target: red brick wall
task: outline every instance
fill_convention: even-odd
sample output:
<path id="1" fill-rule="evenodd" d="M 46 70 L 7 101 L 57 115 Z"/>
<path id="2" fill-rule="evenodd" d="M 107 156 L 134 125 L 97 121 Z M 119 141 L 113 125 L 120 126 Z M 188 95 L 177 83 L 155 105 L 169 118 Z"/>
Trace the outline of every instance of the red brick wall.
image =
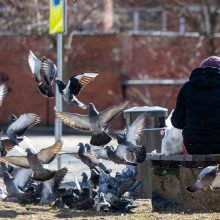
<path id="1" fill-rule="evenodd" d="M 166 78 L 187 78 L 192 68 L 197 67 L 204 56 L 204 48 L 199 45 L 197 38 L 169 37 L 133 36 L 126 34 L 120 34 L 118 35 L 110 34 L 108 35 L 75 36 L 72 45 L 72 50 L 69 56 L 68 65 L 66 68 L 68 73 L 64 73 L 65 80 L 71 75 L 86 71 L 99 71 L 100 75 L 96 80 L 88 85 L 79 95 L 79 99 L 86 103 L 93 102 L 100 111 L 110 106 L 121 102 L 122 98 L 121 79 L 147 78 L 153 79 Z M 52 124 L 54 117 L 53 107 L 54 105 L 54 100 L 48 100 L 41 96 L 36 89 L 36 84 L 27 62 L 27 56 L 30 49 L 38 55 L 45 55 L 56 61 L 56 52 L 50 48 L 50 41 L 45 37 L 33 36 L 31 37 L 0 37 L 0 79 L 2 74 L 9 78 L 9 86 L 10 90 L 8 95 L 0 110 L 1 123 L 7 123 L 9 114 L 13 113 L 17 115 L 27 112 L 34 112 L 42 115 L 42 124 Z M 170 108 L 174 108 L 175 100 L 179 87 L 167 86 L 169 87 L 155 87 L 136 90 L 129 88 L 126 93 L 128 98 L 132 98 L 135 105 L 157 105 Z M 65 107 L 65 110 L 86 114 L 86 111 L 79 110 L 75 107 Z M 117 120 L 114 124 L 116 129 L 122 126 Z"/>

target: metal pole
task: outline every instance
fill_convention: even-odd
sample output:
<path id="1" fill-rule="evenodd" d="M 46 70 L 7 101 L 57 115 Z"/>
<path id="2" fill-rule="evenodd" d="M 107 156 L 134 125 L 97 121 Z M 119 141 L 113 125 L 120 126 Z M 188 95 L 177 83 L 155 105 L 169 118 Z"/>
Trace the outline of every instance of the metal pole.
<path id="1" fill-rule="evenodd" d="M 57 78 L 61 80 L 62 80 L 62 73 L 63 55 L 63 38 L 62 33 L 58 33 L 57 36 Z M 55 119 L 55 139 L 56 141 L 61 140 L 62 134 L 62 122 L 60 119 L 56 118 Z M 62 111 L 62 97 L 58 90 L 58 87 L 56 86 L 55 100 L 56 110 L 58 111 Z M 61 166 L 61 163 L 60 156 L 58 156 L 58 170 Z"/>

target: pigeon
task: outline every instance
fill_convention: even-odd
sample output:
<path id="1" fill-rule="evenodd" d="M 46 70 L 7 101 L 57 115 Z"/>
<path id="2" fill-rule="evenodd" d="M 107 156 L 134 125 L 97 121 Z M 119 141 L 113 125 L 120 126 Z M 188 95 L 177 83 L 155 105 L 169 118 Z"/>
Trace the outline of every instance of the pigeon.
<path id="1" fill-rule="evenodd" d="M 3 82 L 0 86 L 0 106 L 2 106 L 3 101 L 5 97 L 8 92 L 8 86 L 6 82 L 4 84 Z"/>
<path id="2" fill-rule="evenodd" d="M 19 143 L 17 137 L 22 136 L 28 128 L 29 128 L 40 122 L 40 118 L 37 114 L 31 113 L 27 113 L 20 115 L 18 119 L 14 114 L 11 114 L 9 118 L 10 122 L 10 124 L 7 129 L 6 133 L 10 140 L 11 140 L 13 144 L 18 145 Z"/>
<path id="3" fill-rule="evenodd" d="M 217 189 L 220 188 L 220 173 L 218 173 L 219 165 L 215 166 L 209 166 L 203 169 L 198 176 L 197 181 L 193 184 L 185 187 L 186 191 L 191 192 L 189 193 L 193 193 L 195 192 L 199 189 L 205 189 L 205 190 L 209 188 L 213 189 Z"/>
<path id="4" fill-rule="evenodd" d="M 32 180 L 33 179 L 37 181 L 45 181 L 50 179 L 53 178 L 56 172 L 55 171 L 51 171 L 47 169 L 43 168 L 42 163 L 47 164 L 51 162 L 56 156 L 60 151 L 62 147 L 62 143 L 63 142 L 59 141 L 53 145 L 47 148 L 43 149 L 38 153 L 37 154 L 33 154 L 29 148 L 26 149 L 27 155 L 28 156 L 18 156 L 4 157 L 0 157 L 0 161 L 6 163 L 11 163 L 11 164 L 25 168 L 30 168 L 34 171 L 32 176 Z"/>
<path id="5" fill-rule="evenodd" d="M 115 150 L 113 146 L 106 146 L 103 148 L 97 149 L 97 148 L 92 151 L 91 154 L 95 156 L 98 159 L 103 159 L 112 161 L 117 164 L 123 164 L 132 165 L 136 165 L 136 163 L 133 163 L 133 162 L 126 159 L 127 147 L 126 145 L 118 145 L 116 149 Z"/>
<path id="6" fill-rule="evenodd" d="M 19 201 L 26 202 L 32 202 L 36 201 L 37 197 L 37 194 L 32 193 L 34 192 L 28 193 L 26 193 L 20 189 L 14 180 L 15 177 L 13 177 L 6 171 L 4 171 L 3 174 L 3 180 L 6 187 L 6 192 L 7 190 L 8 197 L 16 197 Z M 24 185 L 28 180 L 28 176 L 24 176 L 23 183 Z"/>
<path id="7" fill-rule="evenodd" d="M 93 80 L 99 75 L 98 73 L 94 73 L 86 72 L 88 73 L 83 73 L 76 75 L 70 77 L 66 84 L 62 81 L 58 79 L 55 80 L 56 83 L 58 87 L 58 89 L 64 100 L 69 104 L 74 104 L 83 109 L 86 109 L 87 107 L 86 105 L 79 101 L 76 97 L 85 86 Z"/>
<path id="8" fill-rule="evenodd" d="M 136 118 L 136 120 L 127 128 L 126 135 L 120 136 L 117 137 L 118 141 L 118 144 L 116 149 L 115 150 L 113 146 L 106 146 L 103 148 L 98 148 L 94 150 L 94 153 L 97 158 L 100 158 L 113 161 L 115 163 L 120 164 L 135 165 L 135 163 L 141 163 L 145 161 L 146 155 L 146 151 L 144 146 L 141 146 L 137 145 L 137 141 L 140 139 L 144 126 L 144 122 L 145 118 L 143 113 Z M 133 153 L 135 158 L 134 161 L 136 162 L 129 161 L 126 158 L 128 152 L 132 152 Z"/>
<path id="9" fill-rule="evenodd" d="M 134 206 L 133 203 L 134 201 L 132 199 L 124 198 L 120 198 L 117 196 L 109 192 L 105 194 L 105 198 L 107 202 L 111 205 L 111 211 L 119 211 L 123 213 L 127 213 L 133 208 L 137 207 L 138 206 Z"/>
<path id="10" fill-rule="evenodd" d="M 101 211 L 108 212 L 110 209 L 111 205 L 107 202 L 105 198 L 105 194 L 103 192 L 99 192 L 101 193 L 97 195 L 94 200 L 95 202 L 95 204 L 96 210 L 100 212 Z"/>
<path id="11" fill-rule="evenodd" d="M 40 59 L 37 58 L 31 50 L 29 52 L 28 58 L 28 62 L 31 69 L 32 74 L 33 73 L 38 84 L 38 89 L 42 95 L 48 98 L 54 98 L 54 96 L 53 81 L 54 81 L 56 77 L 57 71 L 56 65 L 49 59 L 44 56 Z"/>
<path id="12" fill-rule="evenodd" d="M 105 145 L 110 142 L 112 138 L 107 134 L 107 130 L 105 129 L 106 125 L 112 121 L 115 117 L 125 109 L 128 104 L 128 102 L 127 102 L 122 103 L 122 104 L 110 107 L 99 113 L 96 109 L 94 105 L 95 104 L 90 103 L 88 106 L 88 115 L 82 115 L 74 113 L 62 112 L 60 112 L 56 111 L 56 117 L 60 118 L 64 123 L 73 128 L 78 129 L 84 131 L 92 131 L 92 136 L 90 142 L 90 144 L 97 146 L 101 146 Z"/>
<path id="13" fill-rule="evenodd" d="M 85 145 L 82 143 L 77 144 L 79 145 L 78 155 L 82 162 L 87 165 L 90 169 L 96 169 L 98 172 L 97 167 L 98 167 L 104 171 L 104 172 L 109 173 L 111 172 L 111 170 L 107 168 L 101 160 L 96 158 L 95 156 L 91 155 L 90 151 L 91 147 L 89 144 L 85 144 Z"/>

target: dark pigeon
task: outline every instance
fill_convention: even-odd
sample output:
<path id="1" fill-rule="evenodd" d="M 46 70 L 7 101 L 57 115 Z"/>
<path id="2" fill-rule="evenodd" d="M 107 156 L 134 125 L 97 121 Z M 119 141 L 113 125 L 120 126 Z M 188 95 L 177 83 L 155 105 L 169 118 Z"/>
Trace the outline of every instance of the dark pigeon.
<path id="1" fill-rule="evenodd" d="M 74 113 L 62 112 L 56 112 L 56 117 L 60 118 L 64 123 L 73 128 L 78 129 L 84 131 L 92 131 L 92 136 L 90 142 L 90 144 L 97 146 L 101 146 L 106 144 L 110 142 L 111 141 L 111 137 L 107 134 L 106 125 L 108 124 L 118 115 L 125 109 L 129 102 L 125 102 L 119 105 L 110 107 L 99 113 L 96 109 L 94 105 L 95 104 L 90 103 L 88 106 L 88 115 L 82 115 Z"/>
<path id="2" fill-rule="evenodd" d="M 47 164 L 54 160 L 56 156 L 60 151 L 62 147 L 62 143 L 63 142 L 59 141 L 50 147 L 41 150 L 39 153 L 35 154 L 30 151 L 30 149 L 27 149 L 27 156 L 18 156 L 4 157 L 0 157 L 0 161 L 5 163 L 9 163 L 25 168 L 31 168 L 34 172 L 32 178 L 33 179 L 37 181 L 45 181 L 50 179 L 53 178 L 56 173 L 55 171 L 51 171 L 47 169 L 43 168 L 42 164 Z"/>
<path id="3" fill-rule="evenodd" d="M 37 124 L 40 122 L 40 118 L 37 114 L 31 113 L 26 113 L 21 115 L 20 114 L 19 118 L 12 114 L 9 119 L 10 120 L 10 124 L 7 129 L 6 133 L 8 137 L 9 137 L 13 144 L 18 145 L 20 141 L 16 138 L 23 135 L 28 128 L 30 128 L 36 124 Z"/>
<path id="4" fill-rule="evenodd" d="M 83 109 L 86 109 L 87 107 L 86 105 L 79 101 L 76 97 L 85 86 L 90 82 L 96 78 L 99 74 L 97 73 L 91 73 L 87 72 L 89 73 L 82 73 L 78 75 L 71 76 L 69 80 L 68 80 L 66 84 L 63 81 L 56 79 L 56 81 L 55 81 L 58 87 L 58 89 L 64 100 L 69 104 L 74 104 Z"/>
<path id="5" fill-rule="evenodd" d="M 53 83 L 56 77 L 57 71 L 56 65 L 49 59 L 44 56 L 40 59 L 37 58 L 32 51 L 30 51 L 28 57 L 28 62 L 32 72 L 33 73 L 38 84 L 38 89 L 42 95 L 48 98 L 54 98 L 54 92 Z"/>

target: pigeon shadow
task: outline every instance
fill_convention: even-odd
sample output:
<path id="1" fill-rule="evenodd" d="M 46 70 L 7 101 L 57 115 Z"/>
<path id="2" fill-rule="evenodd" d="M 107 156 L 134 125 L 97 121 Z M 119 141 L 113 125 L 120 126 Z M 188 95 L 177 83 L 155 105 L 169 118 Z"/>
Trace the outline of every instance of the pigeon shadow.
<path id="1" fill-rule="evenodd" d="M 10 209 L 8 210 L 0 210 L 0 219 L 6 218 L 10 218 L 9 219 L 18 217 L 19 215 L 22 216 L 27 215 L 31 215 L 35 213 L 31 212 L 20 212 L 20 213 L 14 210 Z"/>

